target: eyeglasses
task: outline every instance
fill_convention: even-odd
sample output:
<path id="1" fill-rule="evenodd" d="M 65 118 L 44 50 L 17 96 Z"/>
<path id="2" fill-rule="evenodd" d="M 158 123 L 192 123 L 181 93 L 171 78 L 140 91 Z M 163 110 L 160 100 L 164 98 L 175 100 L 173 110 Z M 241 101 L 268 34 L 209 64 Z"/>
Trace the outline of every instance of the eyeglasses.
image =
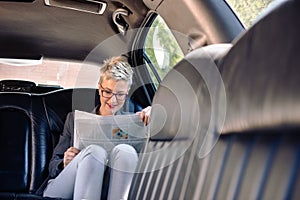
<path id="1" fill-rule="evenodd" d="M 121 101 L 125 100 L 125 99 L 127 95 L 127 93 L 114 93 L 108 90 L 102 89 L 100 90 L 100 91 L 102 95 L 102 97 L 110 99 L 108 98 L 112 98 L 112 96 L 115 96 L 117 100 Z M 102 88 L 102 85 L 100 85 L 101 87 Z"/>

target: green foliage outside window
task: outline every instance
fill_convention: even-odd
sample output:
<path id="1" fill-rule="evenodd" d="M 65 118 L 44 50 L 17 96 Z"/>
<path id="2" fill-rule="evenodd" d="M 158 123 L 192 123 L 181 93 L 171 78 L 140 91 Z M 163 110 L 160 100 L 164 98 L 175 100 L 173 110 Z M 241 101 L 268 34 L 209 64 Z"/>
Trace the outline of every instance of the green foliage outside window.
<path id="1" fill-rule="evenodd" d="M 230 5 L 237 15 L 246 28 L 250 27 L 253 23 L 262 10 L 268 6 L 273 0 L 226 0 L 228 3 Z"/>
<path id="2" fill-rule="evenodd" d="M 144 50 L 146 55 L 154 66 L 160 78 L 163 79 L 164 77 L 171 68 L 183 58 L 183 54 L 175 38 L 170 30 L 164 21 L 160 16 L 157 16 L 149 29 L 144 46 Z M 158 82 L 155 77 L 153 73 L 151 73 L 152 78 L 156 85 L 158 85 Z"/>

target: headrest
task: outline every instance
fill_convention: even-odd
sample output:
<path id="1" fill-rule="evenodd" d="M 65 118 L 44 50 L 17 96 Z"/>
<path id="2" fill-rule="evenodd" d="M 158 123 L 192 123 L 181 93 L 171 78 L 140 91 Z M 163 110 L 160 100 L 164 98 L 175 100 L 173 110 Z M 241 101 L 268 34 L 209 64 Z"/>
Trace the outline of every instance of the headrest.
<path id="1" fill-rule="evenodd" d="M 223 97 L 215 97 L 217 89 L 215 83 L 221 80 L 220 74 L 217 66 L 219 61 L 226 53 L 232 45 L 228 44 L 219 44 L 197 49 L 190 53 L 171 70 L 169 72 L 161 83 L 153 99 L 150 124 L 150 140 L 164 140 L 183 139 L 194 137 L 200 130 L 205 132 L 208 128 L 207 126 L 211 117 L 215 114 L 215 110 L 210 107 L 212 101 Z"/>
<path id="2" fill-rule="evenodd" d="M 0 110 L 6 109 L 13 110 L 19 110 L 25 112 L 28 116 L 30 115 L 29 113 L 31 110 L 31 96 L 29 93 L 17 92 L 0 92 Z"/>
<path id="3" fill-rule="evenodd" d="M 31 92 L 36 86 L 34 82 L 21 80 L 0 80 L 0 91 L 3 92 Z"/>
<path id="4" fill-rule="evenodd" d="M 276 129 L 280 128 L 285 129 L 292 129 L 300 127 L 300 37 L 300 2 L 295 0 L 289 0 L 277 7 L 262 18 L 243 35 L 233 46 L 224 59 L 221 65 L 220 70 L 225 86 L 227 103 L 226 112 L 226 117 L 222 133 L 242 132 L 247 131 Z"/>

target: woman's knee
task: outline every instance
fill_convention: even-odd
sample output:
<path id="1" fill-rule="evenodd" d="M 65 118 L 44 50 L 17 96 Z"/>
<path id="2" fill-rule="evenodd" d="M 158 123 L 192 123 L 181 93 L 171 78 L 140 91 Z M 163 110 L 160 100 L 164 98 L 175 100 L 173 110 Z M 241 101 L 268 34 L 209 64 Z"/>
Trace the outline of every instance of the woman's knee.
<path id="1" fill-rule="evenodd" d="M 120 144 L 116 146 L 112 150 L 110 158 L 111 163 L 111 167 L 115 169 L 122 170 L 126 170 L 132 172 L 132 170 L 134 170 L 137 164 L 138 160 L 138 156 L 136 151 L 132 146 L 125 144 Z"/>
<path id="2" fill-rule="evenodd" d="M 85 151 L 83 153 L 83 158 L 88 157 L 86 156 L 91 156 L 102 163 L 104 163 L 105 164 L 107 160 L 107 153 L 104 148 L 100 147 L 102 146 L 94 145 L 90 145 L 88 146 L 83 150 L 81 151 Z"/>

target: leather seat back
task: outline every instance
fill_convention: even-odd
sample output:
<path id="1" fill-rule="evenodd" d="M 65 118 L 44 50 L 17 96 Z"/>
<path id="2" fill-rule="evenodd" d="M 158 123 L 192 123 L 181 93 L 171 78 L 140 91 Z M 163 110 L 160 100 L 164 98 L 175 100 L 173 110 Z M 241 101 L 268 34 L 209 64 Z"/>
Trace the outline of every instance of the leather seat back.
<path id="1" fill-rule="evenodd" d="M 31 98 L 30 94 L 6 93 L 0 93 L 0 150 L 1 154 L 0 159 L 0 192 L 6 191 L 8 192 L 13 191 L 24 192 L 28 190 L 30 184 L 31 176 L 30 177 L 31 171 L 32 143 L 31 139 L 32 135 L 32 127 L 31 104 Z"/>
<path id="2" fill-rule="evenodd" d="M 201 50 L 197 50 L 186 56 L 185 60 L 177 64 L 164 79 L 155 96 L 153 102 L 154 109 L 151 118 L 154 122 L 151 129 L 151 137 L 145 147 L 139 164 L 138 173 L 134 178 L 130 193 L 130 199 L 283 199 L 299 199 L 300 171 L 300 95 L 299 91 L 300 79 L 300 56 L 300 36 L 300 2 L 296 0 L 288 0 L 276 7 L 252 27 L 235 42 L 227 54 L 216 64 L 219 69 L 220 79 L 205 78 L 212 77 L 210 73 L 198 73 L 201 68 L 212 68 L 212 62 L 206 62 L 213 56 L 205 56 Z"/>

